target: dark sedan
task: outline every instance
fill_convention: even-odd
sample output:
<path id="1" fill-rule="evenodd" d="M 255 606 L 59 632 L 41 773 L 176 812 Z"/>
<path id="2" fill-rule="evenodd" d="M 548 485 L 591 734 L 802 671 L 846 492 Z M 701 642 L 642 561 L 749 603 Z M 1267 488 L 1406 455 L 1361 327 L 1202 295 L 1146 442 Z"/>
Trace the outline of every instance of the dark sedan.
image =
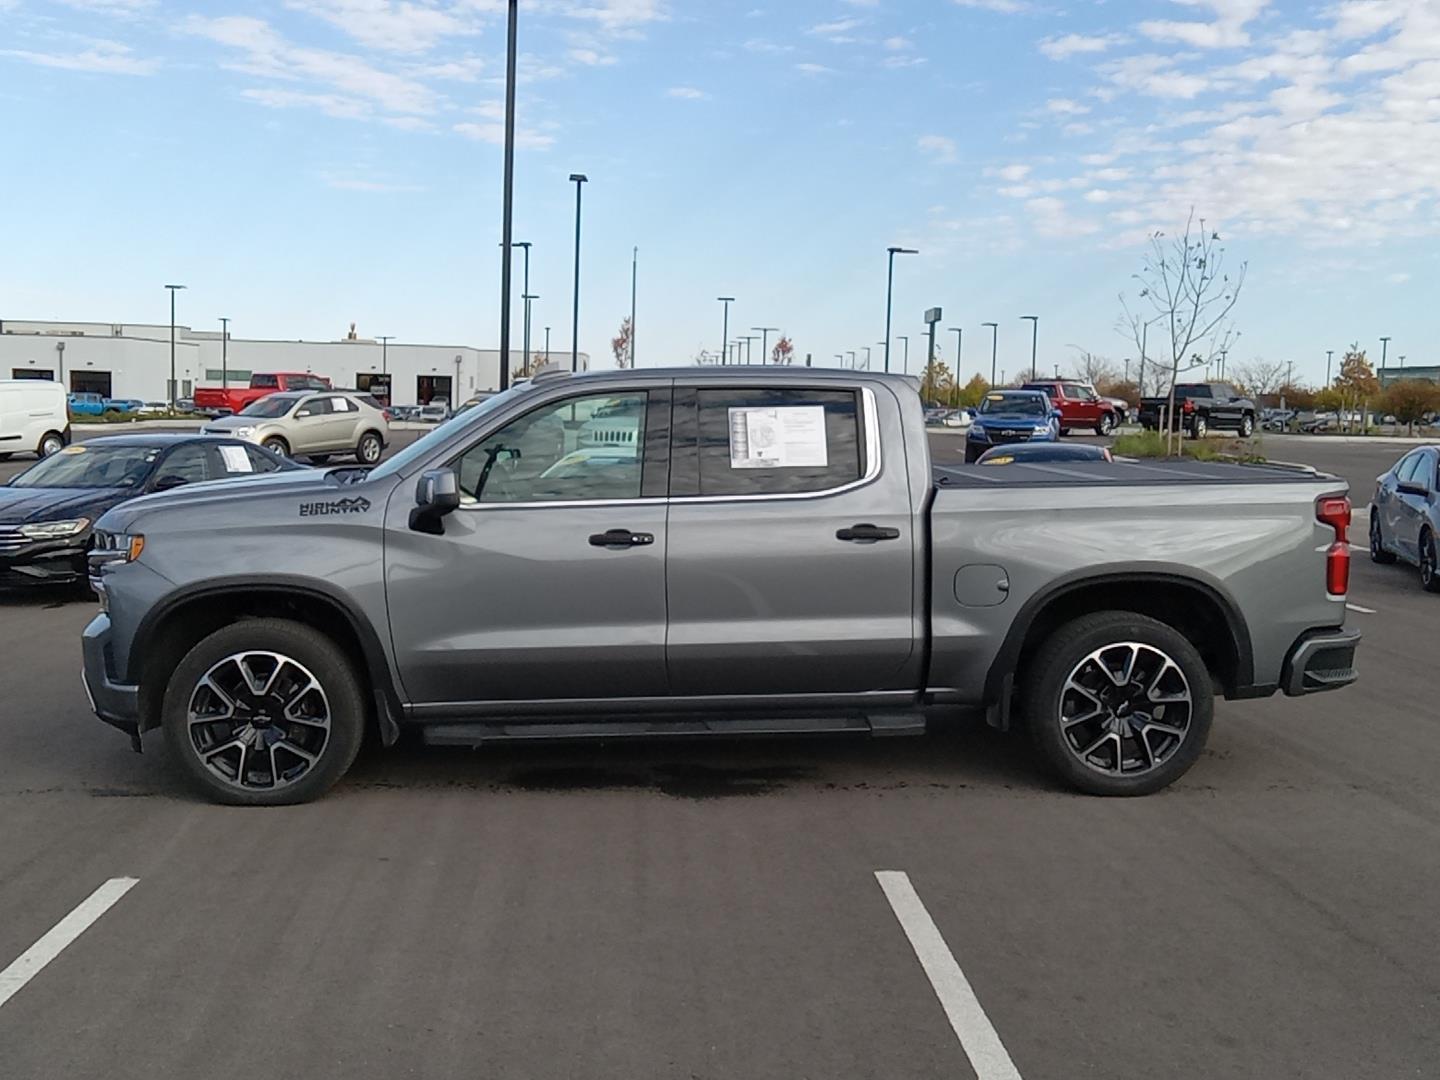
<path id="1" fill-rule="evenodd" d="M 1426 445 L 1409 452 L 1388 472 L 1377 478 L 1376 492 L 1370 507 L 1370 553 L 1375 563 L 1392 564 L 1398 558 L 1419 567 L 1421 586 L 1432 593 L 1440 591 L 1440 493 L 1440 448 Z"/>
<path id="2" fill-rule="evenodd" d="M 299 468 L 266 450 L 235 439 L 180 434 L 152 433 L 104 437 L 72 445 L 26 469 L 0 488 L 0 586 L 76 582 L 87 578 L 86 553 L 90 544 L 92 524 L 108 509 L 128 499 L 186 484 Z"/>

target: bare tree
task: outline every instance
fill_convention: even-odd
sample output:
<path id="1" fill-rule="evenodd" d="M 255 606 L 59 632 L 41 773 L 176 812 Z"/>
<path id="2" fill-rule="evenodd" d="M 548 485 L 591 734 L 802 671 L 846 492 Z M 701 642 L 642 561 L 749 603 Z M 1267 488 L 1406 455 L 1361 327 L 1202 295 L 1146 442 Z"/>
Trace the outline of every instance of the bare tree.
<path id="1" fill-rule="evenodd" d="M 1078 354 L 1071 366 L 1080 380 L 1097 386 L 1103 382 L 1112 382 L 1121 374 L 1116 364 L 1108 358 L 1101 356 L 1079 346 L 1073 344 L 1068 347 L 1076 350 Z"/>
<path id="2" fill-rule="evenodd" d="M 1158 358 L 1170 377 L 1165 422 L 1167 454 L 1170 450 L 1174 411 L 1174 385 L 1180 374 L 1211 363 L 1229 348 L 1238 335 L 1229 320 L 1243 285 L 1248 264 L 1242 262 L 1233 278 L 1224 270 L 1225 252 L 1219 233 L 1208 229 L 1203 218 L 1197 220 L 1192 209 L 1181 235 L 1167 238 L 1163 232 L 1154 232 L 1140 272 L 1132 276 L 1141 285 L 1135 310 L 1121 293 L 1122 325 L 1128 328 L 1138 345 L 1145 339 L 1145 327 L 1156 326 Z"/>
<path id="3" fill-rule="evenodd" d="M 1245 389 L 1252 398 L 1277 393 L 1287 381 L 1287 361 L 1267 361 L 1257 356 L 1248 362 L 1235 365 L 1233 373 L 1232 381 Z"/>

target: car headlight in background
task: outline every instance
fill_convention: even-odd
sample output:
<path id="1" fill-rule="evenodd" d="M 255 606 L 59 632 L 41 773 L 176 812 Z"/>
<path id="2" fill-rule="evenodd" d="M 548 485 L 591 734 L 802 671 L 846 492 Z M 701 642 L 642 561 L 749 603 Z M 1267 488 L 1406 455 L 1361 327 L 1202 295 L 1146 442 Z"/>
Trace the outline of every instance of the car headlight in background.
<path id="1" fill-rule="evenodd" d="M 82 533 L 90 524 L 90 518 L 81 518 L 21 525 L 18 530 L 23 537 L 32 540 L 41 540 L 62 539 Z"/>
<path id="2" fill-rule="evenodd" d="M 985 436 L 986 432 L 984 425 L 977 421 L 971 424 L 970 429 L 970 435 Z"/>
<path id="3" fill-rule="evenodd" d="M 232 428 L 228 433 L 236 438 L 244 440 L 253 440 L 256 433 L 256 428 L 251 426 Z"/>
<path id="4" fill-rule="evenodd" d="M 1038 427 L 1033 430 L 1031 436 L 1032 439 L 1048 439 L 1052 437 L 1052 428 L 1048 425 L 1044 427 Z"/>

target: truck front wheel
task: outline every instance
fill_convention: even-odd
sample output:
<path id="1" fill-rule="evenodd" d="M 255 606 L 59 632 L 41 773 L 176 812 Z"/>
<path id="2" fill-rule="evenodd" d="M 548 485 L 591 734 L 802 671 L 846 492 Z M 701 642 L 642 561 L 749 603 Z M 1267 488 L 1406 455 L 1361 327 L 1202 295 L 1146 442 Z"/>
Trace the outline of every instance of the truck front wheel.
<path id="1" fill-rule="evenodd" d="M 183 657 L 170 679 L 163 698 L 162 723 L 169 749 L 192 784 L 214 802 L 253 806 L 303 803 L 319 797 L 341 778 L 353 762 L 361 744 L 365 718 L 365 696 L 351 662 L 336 645 L 310 627 L 287 619 L 243 619 L 206 636 Z"/>
<path id="2" fill-rule="evenodd" d="M 1210 675 L 1194 646 L 1172 627 L 1141 614 L 1112 611 L 1083 616 L 1059 628 L 1041 647 L 1030 664 L 1023 703 L 1024 721 L 1033 745 L 1049 767 L 1068 784 L 1088 794 L 1122 796 L 1145 795 L 1164 788 L 1186 773 L 1202 753 L 1214 714 Z"/>

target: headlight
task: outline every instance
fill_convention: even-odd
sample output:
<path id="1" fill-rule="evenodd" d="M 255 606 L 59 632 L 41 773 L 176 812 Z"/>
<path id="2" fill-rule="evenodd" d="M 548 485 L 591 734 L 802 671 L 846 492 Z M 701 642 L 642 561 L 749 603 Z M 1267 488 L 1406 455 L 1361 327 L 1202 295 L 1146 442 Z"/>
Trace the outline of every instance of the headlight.
<path id="1" fill-rule="evenodd" d="M 984 436 L 986 433 L 985 426 L 978 421 L 974 421 L 970 427 L 970 434 L 975 435 Z"/>
<path id="2" fill-rule="evenodd" d="M 244 440 L 252 440 L 256 432 L 256 428 L 251 426 L 232 428 L 229 433 L 236 438 Z"/>
<path id="3" fill-rule="evenodd" d="M 1052 430 L 1048 425 L 1044 427 L 1038 427 L 1033 430 L 1030 437 L 1033 439 L 1048 439 L 1052 437 Z"/>
<path id="4" fill-rule="evenodd" d="M 25 538 L 33 540 L 45 540 L 65 538 L 81 533 L 91 524 L 88 518 L 73 519 L 22 525 L 18 530 Z"/>
<path id="5" fill-rule="evenodd" d="M 101 531 L 96 531 L 89 554 L 89 559 L 92 575 L 103 565 L 132 562 L 138 559 L 144 548 L 145 538 L 140 534 L 112 533 Z"/>

